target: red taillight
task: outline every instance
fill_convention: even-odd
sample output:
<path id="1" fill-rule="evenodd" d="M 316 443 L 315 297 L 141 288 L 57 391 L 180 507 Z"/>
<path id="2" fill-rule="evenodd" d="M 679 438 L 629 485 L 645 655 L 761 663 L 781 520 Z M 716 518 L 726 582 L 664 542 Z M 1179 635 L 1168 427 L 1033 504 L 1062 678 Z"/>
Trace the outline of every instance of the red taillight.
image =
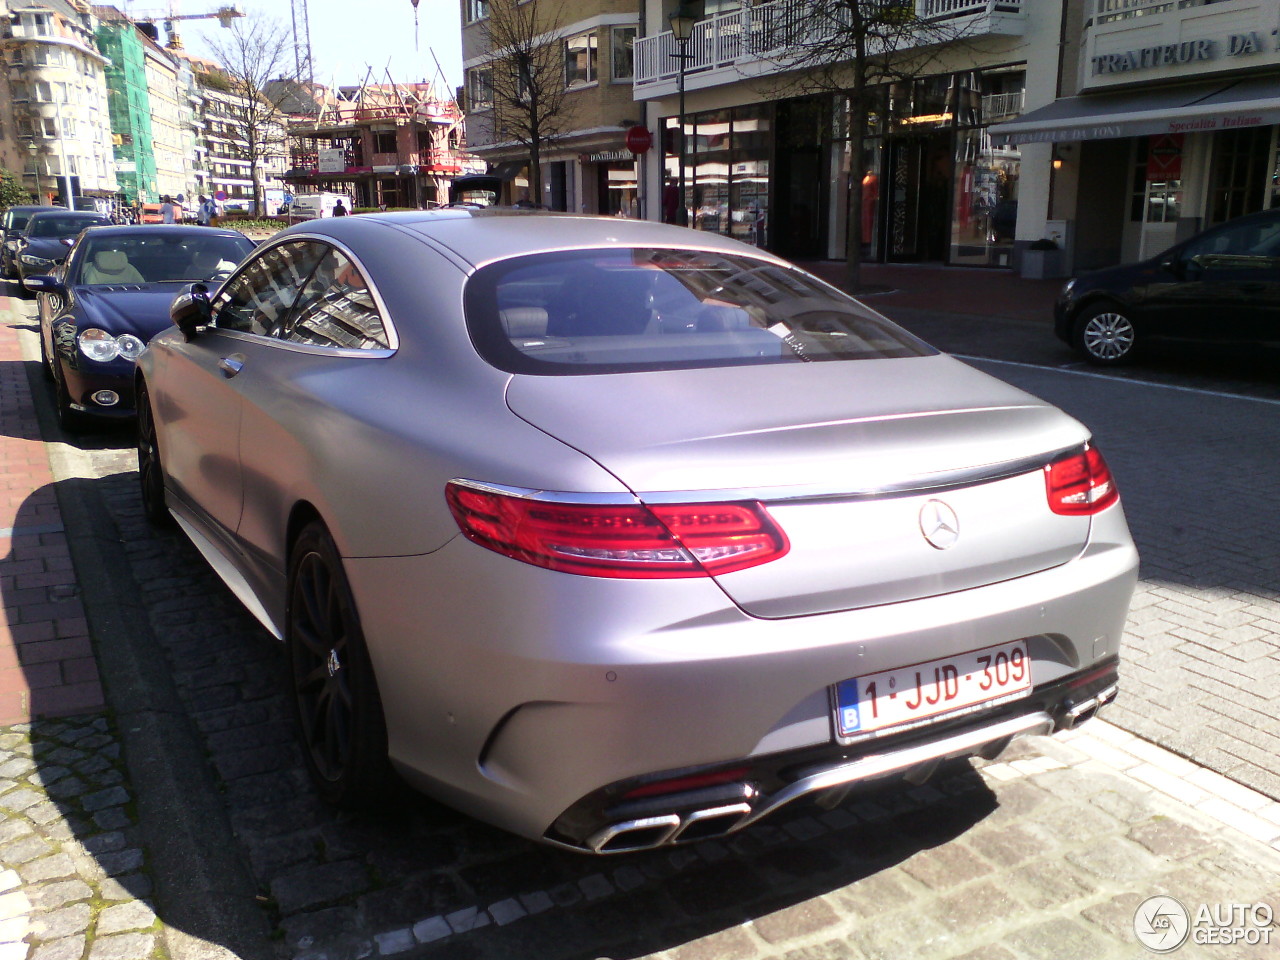
<path id="1" fill-rule="evenodd" d="M 679 578 L 720 574 L 764 563 L 786 554 L 790 544 L 759 502 L 742 502 L 646 506 L 642 504 L 604 505 L 554 503 L 477 489 L 450 482 L 446 489 L 447 501 L 462 532 L 475 543 L 520 561 L 564 572 L 611 578 Z"/>
<path id="2" fill-rule="evenodd" d="M 1111 473 L 1101 453 L 1091 446 L 1082 452 L 1045 466 L 1046 492 L 1050 509 L 1059 515 L 1094 515 L 1118 501 L 1118 491 Z"/>

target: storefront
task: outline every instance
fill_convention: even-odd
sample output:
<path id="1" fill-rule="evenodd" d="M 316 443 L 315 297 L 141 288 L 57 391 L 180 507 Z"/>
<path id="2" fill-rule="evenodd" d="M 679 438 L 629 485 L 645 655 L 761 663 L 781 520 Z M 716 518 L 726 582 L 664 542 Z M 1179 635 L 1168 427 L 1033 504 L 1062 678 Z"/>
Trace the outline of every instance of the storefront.
<path id="1" fill-rule="evenodd" d="M 685 216 L 692 227 L 728 235 L 792 258 L 844 257 L 852 184 L 862 182 L 861 234 L 864 259 L 899 262 L 927 261 L 980 266 L 1008 266 L 1013 242 L 1021 167 L 1020 149 L 993 142 L 988 125 L 1018 115 L 1022 108 L 1026 66 L 1016 64 L 940 75 L 879 88 L 868 111 L 859 163 L 848 128 L 848 112 L 836 97 L 812 97 L 689 113 L 685 123 Z M 678 117 L 664 120 L 664 170 L 669 190 L 679 181 L 680 137 Z M 679 202 L 667 205 L 665 220 L 679 210 Z"/>

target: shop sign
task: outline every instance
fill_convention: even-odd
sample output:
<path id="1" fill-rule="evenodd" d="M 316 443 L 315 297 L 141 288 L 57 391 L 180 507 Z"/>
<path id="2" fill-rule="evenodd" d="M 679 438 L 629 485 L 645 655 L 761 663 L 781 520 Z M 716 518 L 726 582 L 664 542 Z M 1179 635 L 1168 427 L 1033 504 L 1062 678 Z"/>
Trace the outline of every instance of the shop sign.
<path id="1" fill-rule="evenodd" d="M 1149 182 L 1163 182 L 1181 179 L 1183 134 L 1174 133 L 1155 136 L 1151 137 L 1148 144 L 1146 179 Z"/>
<path id="2" fill-rule="evenodd" d="M 341 148 L 323 148 L 318 150 L 318 171 L 322 173 L 342 173 L 346 167 L 346 151 Z"/>
<path id="3" fill-rule="evenodd" d="M 581 162 L 589 162 L 593 163 L 627 161 L 635 160 L 633 156 L 629 151 L 622 150 L 618 151 L 606 151 L 588 154 L 580 154 L 579 158 Z"/>
<path id="4" fill-rule="evenodd" d="M 1091 57 L 1093 76 L 1130 72 L 1218 59 L 1223 56 L 1234 57 L 1263 53 L 1267 50 L 1280 51 L 1280 31 L 1273 30 L 1270 45 L 1258 31 L 1228 34 L 1225 44 L 1215 39 L 1198 39 L 1146 47 Z"/>

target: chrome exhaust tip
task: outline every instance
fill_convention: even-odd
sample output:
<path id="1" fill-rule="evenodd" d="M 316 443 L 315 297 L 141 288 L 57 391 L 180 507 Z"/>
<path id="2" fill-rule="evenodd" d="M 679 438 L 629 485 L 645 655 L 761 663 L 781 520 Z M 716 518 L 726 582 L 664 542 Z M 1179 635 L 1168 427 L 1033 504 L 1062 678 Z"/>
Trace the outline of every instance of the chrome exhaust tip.
<path id="1" fill-rule="evenodd" d="M 586 843 L 589 849 L 598 854 L 632 852 L 654 848 L 666 844 L 681 827 L 681 818 L 672 814 L 620 822 L 606 827 L 589 837 Z"/>
<path id="2" fill-rule="evenodd" d="M 1059 729 L 1066 730 L 1073 729 L 1088 720 L 1094 717 L 1104 705 L 1114 699 L 1118 692 L 1118 685 L 1114 684 L 1092 697 L 1067 709 L 1062 716 Z"/>

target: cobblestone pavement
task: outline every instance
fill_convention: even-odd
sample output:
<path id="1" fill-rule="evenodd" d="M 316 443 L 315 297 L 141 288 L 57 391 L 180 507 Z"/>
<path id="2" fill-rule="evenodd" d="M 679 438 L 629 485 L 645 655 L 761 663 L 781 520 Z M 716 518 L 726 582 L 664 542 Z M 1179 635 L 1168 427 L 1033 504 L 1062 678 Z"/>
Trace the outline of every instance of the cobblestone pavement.
<path id="1" fill-rule="evenodd" d="M 1060 738 L 1025 740 L 995 763 L 962 766 L 921 787 L 854 798 L 833 809 L 802 805 L 731 839 L 653 853 L 593 859 L 530 844 L 408 795 L 395 796 L 373 816 L 338 815 L 317 800 L 303 773 L 280 680 L 281 654 L 180 535 L 154 532 L 141 516 L 129 438 L 108 435 L 71 449 L 77 493 L 110 525 L 103 556 L 128 575 L 149 627 L 135 638 L 142 652 L 168 664 L 175 705 L 198 733 L 230 829 L 223 845 L 244 861 L 255 888 L 236 893 L 267 915 L 274 952 L 284 960 L 357 960 L 367 957 L 710 960 L 864 958 L 1129 958 L 1145 955 L 1134 934 L 1135 910 L 1149 895 L 1170 894 L 1189 906 L 1262 902 L 1280 909 L 1280 805 L 1273 794 L 1258 793 L 1101 720 Z M 1047 372 L 1013 369 L 1034 391 L 1060 402 L 1099 404 L 1086 415 L 1118 473 L 1135 528 L 1159 554 L 1170 501 L 1144 495 L 1143 418 L 1123 435 L 1130 408 L 1105 432 L 1115 399 L 1103 381 L 1037 382 Z M 151 868 L 158 865 L 128 828 L 103 827 L 85 813 L 83 795 L 54 804 L 72 836 L 46 839 L 52 857 L 64 854 L 84 868 L 85 906 L 87 941 L 55 951 L 32 931 L 0 948 L 0 959 L 109 960 L 116 954 L 95 954 L 110 908 L 94 869 L 108 874 L 90 840 L 116 830 Z M 56 785 L 45 768 L 74 765 L 49 758 L 67 736 L 32 732 L 16 727 L 0 738 L 19 758 L 30 740 L 32 764 L 0 798 L 4 829 L 45 837 L 30 815 Z M 37 892 L 58 880 L 29 879 L 9 857 L 7 837 L 0 848 L 0 940 L 48 912 Z M 1280 929 L 1250 928 L 1277 943 L 1186 944 L 1178 956 L 1261 958 L 1280 955 Z M 1196 574 L 1150 568 L 1194 600 L 1214 594 L 1212 559 Z M 159 952 L 181 916 L 160 886 L 155 892 Z M 1161 449 L 1160 470 L 1173 481 L 1193 468 L 1173 450 Z M 1250 439 L 1264 417 L 1241 407 L 1232 428 Z M 1216 446 L 1194 460 L 1196 471 L 1210 471 L 1224 459 Z M 1251 574 L 1256 600 L 1269 603 L 1275 593 Z M 5 801 L 20 790 L 36 797 L 21 811 Z M 1198 398 L 1173 414 L 1180 423 L 1194 421 Z M 144 874 L 125 891 L 145 906 Z M 181 932 L 219 944 L 212 930 L 188 926 Z M 1191 542 L 1172 555 L 1193 558 L 1204 551 Z M 1217 520 L 1212 514 L 1195 522 L 1197 536 Z M 1244 570 L 1252 549 L 1245 540 L 1238 548 Z"/>
<path id="2" fill-rule="evenodd" d="M 164 956 L 157 918 L 149 899 L 152 890 L 118 743 L 105 716 L 11 725 L 0 732 L 0 929 L 0 957 L 4 960 L 80 960 L 147 960 Z"/>

